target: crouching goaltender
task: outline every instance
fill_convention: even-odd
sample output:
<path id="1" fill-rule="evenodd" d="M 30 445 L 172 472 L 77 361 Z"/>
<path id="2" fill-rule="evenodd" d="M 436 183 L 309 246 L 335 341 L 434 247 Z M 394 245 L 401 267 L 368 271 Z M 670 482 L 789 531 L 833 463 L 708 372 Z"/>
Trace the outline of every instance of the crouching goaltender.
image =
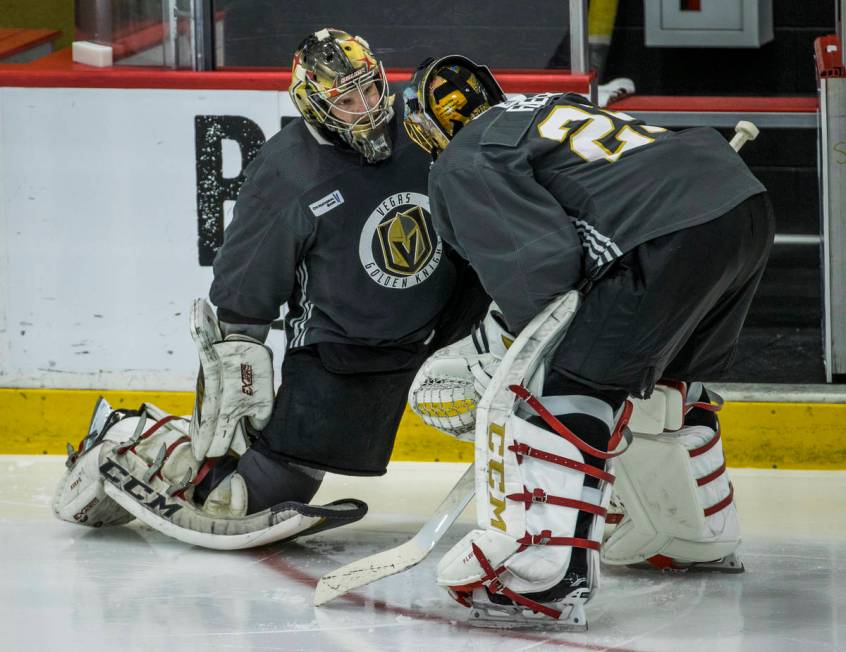
<path id="1" fill-rule="evenodd" d="M 402 108 L 390 92 L 385 71 L 364 40 L 335 29 L 322 29 L 305 39 L 294 55 L 290 95 L 301 116 L 268 141 L 250 165 L 215 265 L 210 297 L 217 313 L 202 299 L 193 304 L 190 328 L 201 362 L 194 412 L 190 420 L 169 415 L 146 403 L 138 411 L 113 410 L 101 399 L 86 437 L 76 449 L 69 445 L 68 470 L 54 498 L 54 513 L 63 520 L 92 526 L 125 524 L 135 518 L 178 540 L 215 549 L 246 548 L 336 527 L 363 518 L 367 506 L 353 498 L 324 505 L 310 505 L 326 472 L 367 476 L 384 474 L 410 385 L 419 366 L 430 353 L 464 335 L 490 302 L 469 267 L 447 249 L 432 227 L 427 194 L 428 157 L 411 142 L 400 125 Z M 279 392 L 274 396 L 273 360 L 264 342 L 284 303 L 288 306 L 286 325 L 287 346 Z"/>
<path id="2" fill-rule="evenodd" d="M 773 238 L 773 217 L 767 194 L 729 143 L 711 128 L 672 132 L 616 111 L 598 108 L 580 95 L 553 93 L 507 99 L 490 71 L 459 55 L 423 62 L 406 92 L 405 125 L 414 141 L 436 159 L 428 180 L 437 232 L 472 265 L 499 310 L 488 315 L 490 351 L 485 355 L 463 342 L 438 353 L 423 366 L 411 389 L 411 407 L 443 431 L 475 440 L 477 527 L 445 554 L 437 568 L 437 582 L 472 611 L 471 622 L 504 627 L 540 623 L 573 630 L 586 627 L 585 605 L 599 588 L 600 557 L 606 564 L 647 565 L 669 570 L 739 572 L 739 522 L 723 453 L 717 412 L 722 401 L 699 380 L 718 375 L 731 364 L 742 324 L 764 269 Z M 601 540 L 614 479 L 624 515 L 606 541 Z M 480 394 L 474 425 L 471 411 L 430 418 L 433 403 L 472 402 Z M 446 378 L 457 385 L 464 368 L 465 391 L 433 393 Z"/>

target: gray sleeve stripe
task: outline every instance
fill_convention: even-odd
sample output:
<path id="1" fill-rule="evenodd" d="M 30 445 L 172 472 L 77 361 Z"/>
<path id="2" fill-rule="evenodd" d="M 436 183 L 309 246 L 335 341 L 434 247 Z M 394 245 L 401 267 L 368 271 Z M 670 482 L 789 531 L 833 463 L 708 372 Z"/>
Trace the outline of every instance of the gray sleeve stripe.
<path id="1" fill-rule="evenodd" d="M 582 245 L 589 257 L 603 264 L 610 262 L 616 258 L 622 256 L 622 252 L 618 246 L 608 237 L 602 234 L 591 225 L 583 220 L 573 218 L 573 222 L 582 242 Z"/>
<path id="2" fill-rule="evenodd" d="M 296 270 L 296 282 L 300 289 L 301 302 L 298 307 L 301 309 L 301 316 L 291 321 L 291 325 L 293 332 L 293 337 L 291 343 L 291 347 L 301 346 L 304 342 L 307 329 L 306 325 L 312 314 L 313 309 L 313 305 L 307 298 L 308 269 L 304 260 L 298 266 Z"/>

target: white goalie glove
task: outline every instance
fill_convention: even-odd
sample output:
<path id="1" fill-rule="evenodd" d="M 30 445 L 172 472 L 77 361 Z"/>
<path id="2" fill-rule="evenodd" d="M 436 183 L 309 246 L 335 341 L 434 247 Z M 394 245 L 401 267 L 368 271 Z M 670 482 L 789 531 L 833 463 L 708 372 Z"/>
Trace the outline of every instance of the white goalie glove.
<path id="1" fill-rule="evenodd" d="M 472 329 L 467 337 L 434 353 L 420 368 L 410 388 L 408 401 L 411 408 L 427 424 L 460 440 L 473 442 L 476 419 L 476 407 L 504 355 L 515 338 L 507 329 L 504 320 L 495 303 L 492 303 L 483 321 Z M 542 371 L 537 376 L 542 383 L 543 375 Z"/>
<path id="2" fill-rule="evenodd" d="M 191 314 L 191 334 L 199 353 L 201 367 L 198 376 L 194 411 L 190 424 L 191 445 L 196 460 L 225 455 L 230 449 L 237 454 L 242 454 L 249 446 L 244 420 L 255 430 L 260 430 L 269 423 L 274 401 L 274 387 L 272 353 L 262 342 L 245 335 L 235 333 L 223 336 L 212 308 L 204 299 L 196 299 L 193 304 Z"/>

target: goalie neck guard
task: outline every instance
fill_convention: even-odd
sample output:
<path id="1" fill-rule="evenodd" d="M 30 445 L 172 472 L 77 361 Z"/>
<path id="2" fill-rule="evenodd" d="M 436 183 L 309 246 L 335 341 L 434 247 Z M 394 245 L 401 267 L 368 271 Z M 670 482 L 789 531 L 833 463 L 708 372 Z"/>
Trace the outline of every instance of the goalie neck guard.
<path id="1" fill-rule="evenodd" d="M 364 39 L 336 29 L 326 28 L 313 33 L 303 40 L 294 55 L 289 93 L 296 107 L 308 125 L 332 144 L 349 147 L 361 154 L 369 164 L 389 158 L 392 150 L 387 126 L 393 115 L 386 74 L 382 65 L 375 57 Z"/>
<path id="2" fill-rule="evenodd" d="M 491 107 L 505 100 L 505 95 L 487 66 L 479 65 L 467 58 L 459 55 L 451 55 L 437 59 L 428 59 L 422 62 L 414 74 L 411 84 L 404 92 L 406 107 L 404 126 L 409 136 L 416 144 L 436 158 L 462 127 Z"/>

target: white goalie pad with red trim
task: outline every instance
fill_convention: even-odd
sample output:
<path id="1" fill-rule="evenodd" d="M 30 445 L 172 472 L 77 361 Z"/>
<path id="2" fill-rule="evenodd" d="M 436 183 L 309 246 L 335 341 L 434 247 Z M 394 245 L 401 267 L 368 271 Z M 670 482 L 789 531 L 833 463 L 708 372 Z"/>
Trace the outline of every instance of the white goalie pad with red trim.
<path id="1" fill-rule="evenodd" d="M 68 457 L 66 461 L 66 472 L 57 485 L 52 502 L 52 509 L 55 516 L 61 520 L 91 527 L 121 525 L 131 521 L 135 518 L 106 495 L 99 469 L 99 452 L 101 443 L 106 439 L 119 443 L 121 438 L 119 431 L 108 432 L 109 419 L 114 414 L 113 421 L 120 417 L 102 397 L 96 403 L 87 434 L 76 448 L 68 443 Z"/>
<path id="2" fill-rule="evenodd" d="M 579 305 L 579 294 L 572 292 L 555 300 L 520 333 L 499 365 L 478 406 L 475 445 L 477 523 L 480 527 L 467 535 L 447 553 L 438 565 L 437 580 L 460 602 L 475 609 L 473 624 L 486 619 L 495 620 L 505 613 L 503 626 L 512 626 L 538 615 L 555 619 L 576 629 L 585 627 L 583 607 L 598 579 L 598 539 L 610 492 L 606 487 L 613 479 L 612 475 L 584 463 L 583 452 L 603 458 L 612 456 L 587 445 L 555 419 L 524 385 L 561 341 Z M 524 595 L 551 589 L 561 581 L 569 566 L 573 546 L 589 550 L 588 585 L 578 587 L 564 599 L 551 604 L 537 602 Z M 574 537 L 580 510 L 593 515 L 595 522 L 587 539 Z M 517 414 L 523 400 L 526 408 L 543 418 L 554 432 L 537 426 Z M 486 592 L 507 597 L 513 606 L 484 608 Z M 598 478 L 599 489 L 585 487 L 585 474 Z M 621 428 L 612 439 L 619 441 Z"/>
<path id="3" fill-rule="evenodd" d="M 732 489 L 726 468 L 720 433 L 706 426 L 696 425 L 652 435 L 634 431 L 632 444 L 626 454 L 616 462 L 615 470 L 617 477 L 615 489 L 625 507 L 623 519 L 602 546 L 602 560 L 607 564 L 626 565 L 647 562 L 660 568 L 682 569 L 690 565 L 717 561 L 732 555 L 740 544 L 740 527 Z M 717 411 L 718 405 L 685 402 L 685 410 L 695 406 Z M 684 385 L 680 390 L 684 400 Z"/>
<path id="4" fill-rule="evenodd" d="M 193 502 L 194 489 L 221 458 L 207 458 L 201 462 L 194 459 L 187 420 L 167 414 L 150 404 L 144 404 L 138 413 L 114 413 L 119 419 L 113 419 L 95 436 L 87 437 L 76 451 L 71 451 L 68 472 L 61 482 L 54 501 L 54 511 L 60 519 L 92 526 L 122 524 L 136 518 L 164 534 L 190 544 L 221 550 L 249 548 L 337 527 L 360 519 L 367 513 L 366 503 L 353 499 L 344 499 L 320 506 L 287 501 L 255 514 L 247 514 L 248 501 L 245 484 L 236 471 L 230 474 L 209 495 L 202 506 Z M 79 515 L 79 505 L 86 500 L 93 503 Z"/>
<path id="5" fill-rule="evenodd" d="M 200 361 L 200 370 L 198 375 L 194 410 L 190 425 L 191 446 L 196 460 L 224 456 L 230 449 L 240 456 L 248 447 L 248 440 L 244 427 L 244 419 L 256 430 L 264 428 L 270 420 L 274 402 L 274 380 L 272 354 L 267 346 L 248 336 L 234 333 L 223 338 L 214 311 L 204 299 L 195 299 L 191 312 L 191 335 L 197 348 Z"/>

